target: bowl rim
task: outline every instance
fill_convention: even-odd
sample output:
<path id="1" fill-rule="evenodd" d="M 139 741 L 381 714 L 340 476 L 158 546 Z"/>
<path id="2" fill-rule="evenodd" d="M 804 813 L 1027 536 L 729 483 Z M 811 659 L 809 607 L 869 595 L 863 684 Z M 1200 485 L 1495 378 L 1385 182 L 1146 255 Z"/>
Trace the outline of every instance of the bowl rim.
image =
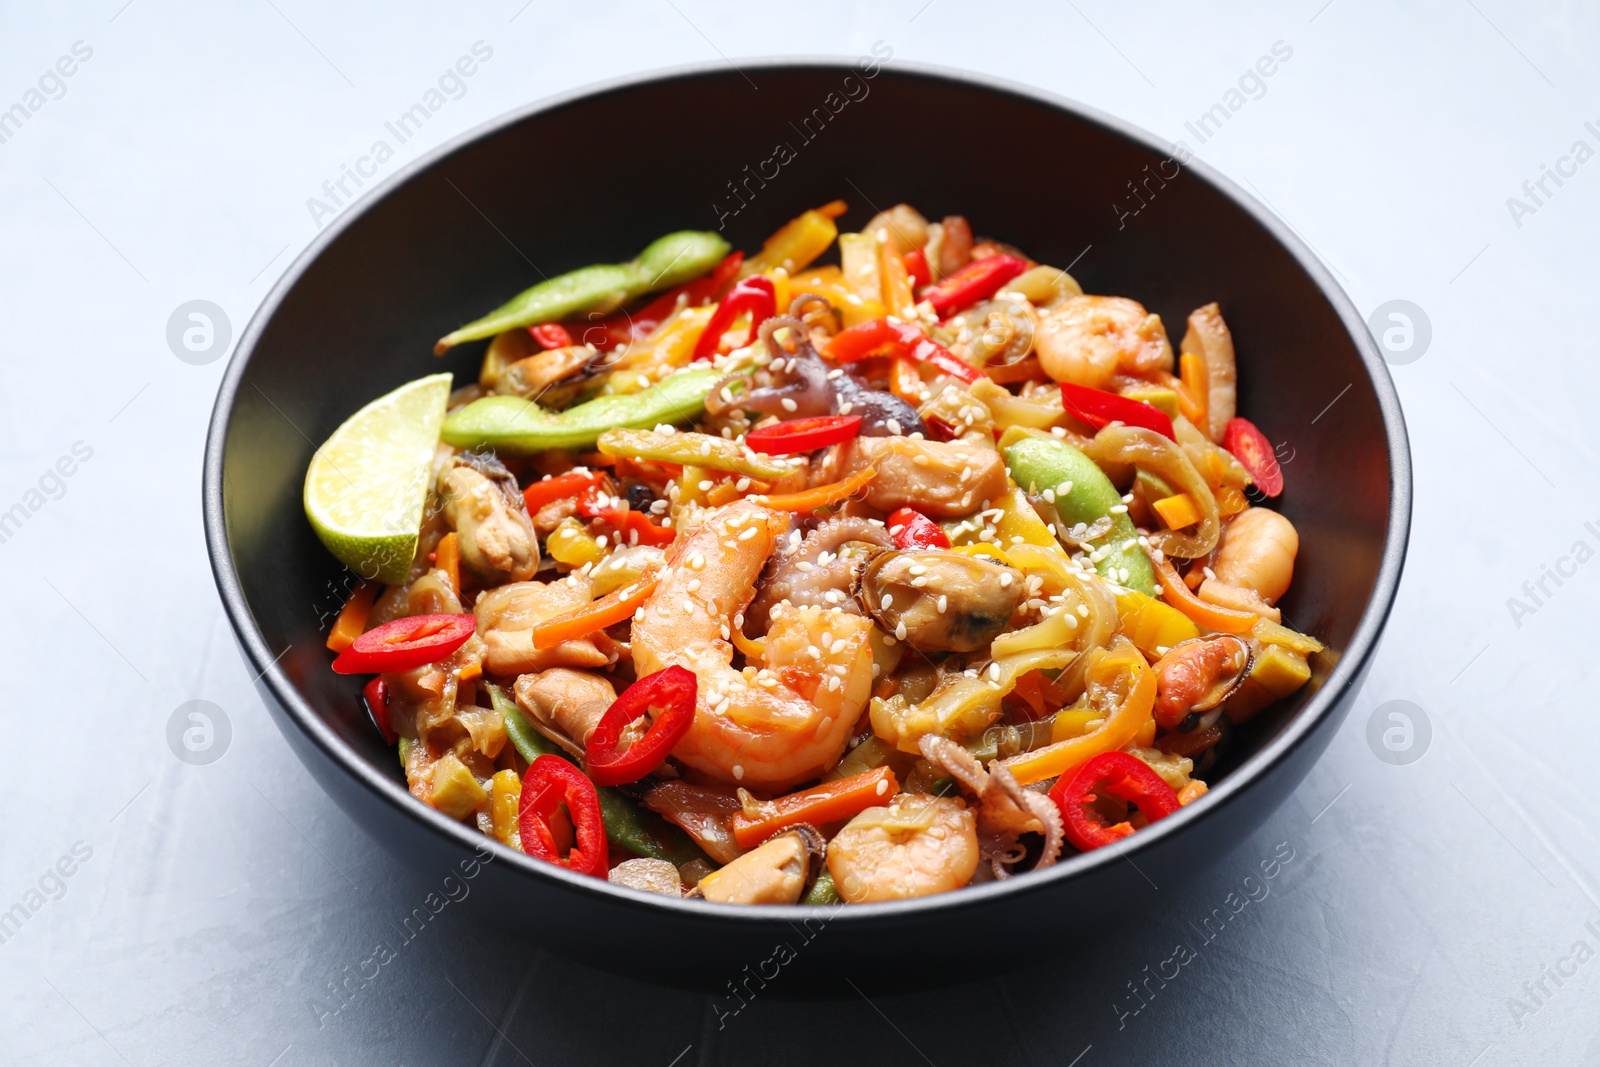
<path id="1" fill-rule="evenodd" d="M 1373 386 L 1384 428 L 1390 473 L 1389 525 L 1371 596 L 1344 651 L 1319 690 L 1293 720 L 1196 802 L 1134 836 L 1129 844 L 1068 857 L 1046 871 L 927 897 L 862 905 L 774 905 L 740 908 L 636 892 L 526 856 L 424 805 L 345 744 L 285 675 L 256 625 L 233 562 L 224 515 L 222 477 L 227 433 L 241 381 L 268 322 L 311 264 L 365 214 L 394 193 L 462 149 L 537 116 L 599 98 L 668 83 L 754 71 L 822 71 L 843 74 L 856 69 L 859 59 L 837 56 L 778 56 L 770 57 L 685 64 L 624 75 L 552 95 L 488 119 L 400 167 L 325 227 L 280 275 L 239 336 L 220 383 L 208 427 L 202 479 L 202 507 L 208 555 L 225 612 L 257 676 L 310 743 L 379 798 L 468 853 L 488 848 L 494 857 L 531 877 L 601 894 L 617 906 L 657 914 L 663 909 L 684 921 L 733 923 L 748 931 L 826 917 L 850 926 L 946 914 L 994 903 L 999 897 L 1025 898 L 1124 858 L 1137 869 L 1134 856 L 1238 803 L 1255 784 L 1315 734 L 1366 667 L 1392 607 L 1406 556 L 1412 501 L 1412 471 L 1404 416 L 1393 381 L 1363 318 L 1327 268 L 1287 224 L 1225 176 L 1192 155 L 1182 166 L 1233 202 L 1282 245 L 1313 280 L 1355 344 Z M 1063 113 L 1151 152 L 1170 155 L 1175 146 L 1126 121 L 1066 97 L 1007 79 L 940 65 L 884 60 L 880 72 L 1010 97 Z"/>

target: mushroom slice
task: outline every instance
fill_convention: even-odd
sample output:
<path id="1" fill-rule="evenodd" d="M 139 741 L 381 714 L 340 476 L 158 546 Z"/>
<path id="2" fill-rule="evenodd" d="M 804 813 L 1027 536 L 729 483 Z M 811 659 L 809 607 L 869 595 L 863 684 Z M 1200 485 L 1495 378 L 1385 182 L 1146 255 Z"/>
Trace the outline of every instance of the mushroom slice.
<path id="1" fill-rule="evenodd" d="M 702 878 L 692 895 L 718 903 L 755 904 L 796 904 L 808 892 L 821 871 L 826 852 L 826 841 L 815 827 L 802 823 L 772 837 L 761 845 Z"/>
<path id="2" fill-rule="evenodd" d="M 617 885 L 672 897 L 683 896 L 682 882 L 677 868 L 669 861 L 650 858 L 633 858 L 622 862 L 608 872 L 608 881 Z"/>
<path id="3" fill-rule="evenodd" d="M 862 569 L 854 592 L 862 608 L 888 632 L 921 650 L 969 652 L 984 648 L 1004 630 L 1023 597 L 1023 585 L 1019 571 L 989 559 L 946 550 L 911 550 L 880 553 Z"/>
<path id="4" fill-rule="evenodd" d="M 1251 647 L 1245 640 L 1233 634 L 1219 633 L 1183 641 L 1171 647 L 1154 665 L 1157 684 L 1155 715 L 1157 723 L 1163 727 L 1181 729 L 1190 717 L 1218 708 L 1249 676 L 1253 659 Z"/>

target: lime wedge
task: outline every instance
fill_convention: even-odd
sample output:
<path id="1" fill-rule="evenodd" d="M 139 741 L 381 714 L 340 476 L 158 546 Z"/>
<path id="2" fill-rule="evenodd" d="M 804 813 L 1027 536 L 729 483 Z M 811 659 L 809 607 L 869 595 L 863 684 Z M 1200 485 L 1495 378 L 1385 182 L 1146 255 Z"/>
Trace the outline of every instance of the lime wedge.
<path id="1" fill-rule="evenodd" d="M 363 577 L 394 584 L 404 581 L 416 551 L 432 463 L 451 388 L 452 376 L 446 372 L 415 380 L 368 404 L 342 424 L 313 455 L 304 483 L 304 506 L 310 523 L 328 550 Z"/>

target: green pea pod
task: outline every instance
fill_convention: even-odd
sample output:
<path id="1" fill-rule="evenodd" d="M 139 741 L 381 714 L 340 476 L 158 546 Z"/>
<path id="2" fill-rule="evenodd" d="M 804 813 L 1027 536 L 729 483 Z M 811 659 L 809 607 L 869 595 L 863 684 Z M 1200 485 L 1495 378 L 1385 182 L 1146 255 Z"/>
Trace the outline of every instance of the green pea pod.
<path id="1" fill-rule="evenodd" d="M 512 396 L 482 397 L 447 417 L 440 432 L 442 441 L 458 448 L 485 449 L 512 455 L 532 454 L 552 449 L 580 449 L 592 447 L 604 431 L 614 428 L 640 429 L 691 420 L 702 412 L 708 391 L 726 373 L 707 366 L 681 371 L 638 393 L 602 396 L 560 412 L 551 412 L 532 401 Z"/>
<path id="2" fill-rule="evenodd" d="M 806 905 L 831 905 L 840 903 L 835 883 L 829 872 L 823 870 L 802 902 Z"/>
<path id="3" fill-rule="evenodd" d="M 626 263 L 584 267 L 546 280 L 530 288 L 488 314 L 446 335 L 435 344 L 435 354 L 441 354 L 459 343 L 493 336 L 507 330 L 550 322 L 587 312 L 609 313 L 636 296 L 681 284 L 712 269 L 731 247 L 719 235 L 710 232 L 680 231 L 654 241 L 636 259 Z"/>
<path id="4" fill-rule="evenodd" d="M 610 787 L 595 787 L 608 840 L 640 856 L 666 860 L 678 866 L 707 857 L 680 828 L 674 826 L 654 813 L 643 810 L 617 789 Z M 568 753 L 531 726 L 512 697 L 500 686 L 485 684 L 493 705 L 502 715 L 509 739 L 520 755 L 530 763 L 542 755 L 554 755 L 575 763 Z"/>
<path id="5" fill-rule="evenodd" d="M 1156 595 L 1155 574 L 1149 559 L 1137 541 L 1138 534 L 1125 510 L 1114 513 L 1109 509 L 1122 503 L 1120 495 L 1101 469 L 1088 456 L 1067 442 L 1049 437 L 1031 437 L 1020 440 L 1003 450 L 1012 479 L 1030 493 L 1054 490 L 1056 510 L 1065 523 L 1091 525 L 1110 517 L 1111 530 L 1089 543 L 1098 553 L 1109 548 L 1094 565 L 1101 576 L 1123 586 L 1152 596 Z M 1071 489 L 1063 495 L 1059 487 L 1070 481 Z"/>
<path id="6" fill-rule="evenodd" d="M 597 440 L 598 450 L 605 455 L 720 470 L 760 479 L 778 479 L 793 473 L 794 469 L 790 464 L 752 452 L 741 444 L 718 436 L 695 432 L 658 432 L 651 430 L 608 429 Z"/>

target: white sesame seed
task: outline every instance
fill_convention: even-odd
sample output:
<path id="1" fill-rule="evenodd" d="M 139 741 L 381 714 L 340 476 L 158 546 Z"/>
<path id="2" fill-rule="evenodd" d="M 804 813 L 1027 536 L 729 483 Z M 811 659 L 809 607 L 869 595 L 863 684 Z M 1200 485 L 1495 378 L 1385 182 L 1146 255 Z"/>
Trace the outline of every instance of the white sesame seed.
<path id="1" fill-rule="evenodd" d="M 854 406 L 852 402 L 846 401 L 840 404 L 839 409 L 839 413 L 842 415 L 849 415 Z"/>
<path id="2" fill-rule="evenodd" d="M 742 780 L 744 773 L 743 765 L 735 764 L 732 768 L 733 777 L 737 780 Z"/>
<path id="3" fill-rule="evenodd" d="M 895 635 L 897 639 L 903 640 L 906 638 L 907 630 L 903 620 L 896 625 Z"/>
<path id="4" fill-rule="evenodd" d="M 787 397 L 781 398 L 781 404 L 786 412 L 793 413 L 797 411 L 798 405 L 794 399 Z"/>
<path id="5" fill-rule="evenodd" d="M 893 435 L 901 435 L 903 431 L 901 423 L 897 420 L 893 419 L 889 419 L 884 423 Z"/>
<path id="6" fill-rule="evenodd" d="M 1002 588 L 1007 588 L 1013 583 L 1013 575 L 1009 572 L 1002 572 L 999 579 L 999 583 Z"/>
<path id="7" fill-rule="evenodd" d="M 937 610 L 940 614 L 944 614 L 946 612 L 948 605 L 948 597 L 941 594 L 938 598 L 936 604 Z"/>
<path id="8" fill-rule="evenodd" d="M 1109 514 L 1126 514 L 1128 510 L 1127 504 L 1117 504 L 1108 509 Z"/>
<path id="9" fill-rule="evenodd" d="M 881 796 L 885 795 L 888 790 L 888 781 L 885 779 L 880 779 L 875 788 L 876 795 Z"/>
<path id="10" fill-rule="evenodd" d="M 704 479 L 698 483 L 697 488 L 702 492 L 706 492 L 713 488 L 714 482 L 709 479 Z"/>

